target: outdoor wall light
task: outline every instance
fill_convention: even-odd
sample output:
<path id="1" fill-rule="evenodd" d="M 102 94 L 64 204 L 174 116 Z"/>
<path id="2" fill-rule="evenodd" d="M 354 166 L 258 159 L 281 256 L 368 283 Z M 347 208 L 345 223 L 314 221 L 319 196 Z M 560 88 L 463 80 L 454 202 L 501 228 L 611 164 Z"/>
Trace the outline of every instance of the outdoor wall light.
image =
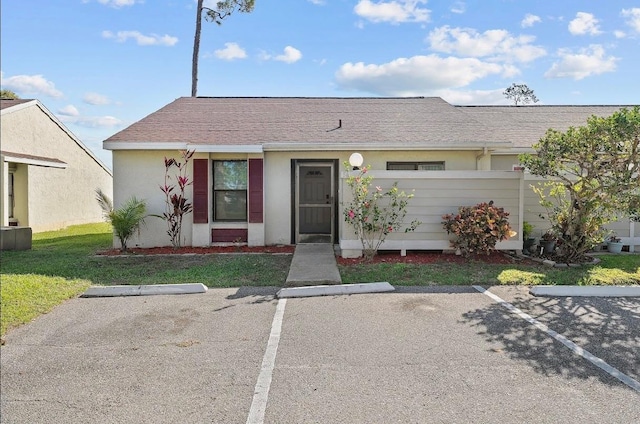
<path id="1" fill-rule="evenodd" d="M 349 163 L 353 168 L 353 170 L 359 170 L 363 163 L 363 156 L 359 153 L 355 152 L 357 153 L 352 153 L 349 158 Z"/>

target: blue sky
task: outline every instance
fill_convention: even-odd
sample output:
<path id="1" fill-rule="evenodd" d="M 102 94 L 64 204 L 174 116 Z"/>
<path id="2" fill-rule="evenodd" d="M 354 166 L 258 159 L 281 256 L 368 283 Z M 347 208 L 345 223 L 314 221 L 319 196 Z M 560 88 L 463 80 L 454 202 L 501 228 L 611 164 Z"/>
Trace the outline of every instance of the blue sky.
<path id="1" fill-rule="evenodd" d="M 533 90 L 542 104 L 605 104 L 626 105 L 640 103 L 640 0 L 474 0 L 256 0 L 253 13 L 231 15 L 221 26 L 203 21 L 198 96 L 305 96 L 334 97 L 439 96 L 453 104 L 510 104 L 501 92 L 513 83 L 525 83 Z M 102 140 L 179 97 L 191 95 L 191 63 L 195 22 L 196 0 L 3 0 L 1 6 L 1 85 L 24 98 L 37 98 L 110 167 L 112 153 L 102 150 Z"/>

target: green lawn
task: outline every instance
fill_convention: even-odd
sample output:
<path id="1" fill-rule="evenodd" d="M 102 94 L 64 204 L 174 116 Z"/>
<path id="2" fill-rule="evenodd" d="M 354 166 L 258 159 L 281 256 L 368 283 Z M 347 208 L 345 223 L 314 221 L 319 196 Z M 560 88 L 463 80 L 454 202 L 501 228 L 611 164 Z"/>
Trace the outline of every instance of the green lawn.
<path id="1" fill-rule="evenodd" d="M 110 226 L 105 223 L 69 227 L 65 230 L 33 234 L 33 249 L 26 251 L 7 251 L 1 253 L 0 330 L 3 336 L 8 329 L 31 320 L 38 315 L 49 311 L 58 304 L 83 292 L 89 285 L 192 283 L 202 283 L 209 287 L 282 286 L 288 273 L 291 255 L 241 254 L 190 256 L 154 256 L 116 257 L 96 256 L 95 252 L 110 248 L 112 241 Z M 482 263 L 417 265 L 413 264 L 363 264 L 339 267 L 344 283 L 387 281 L 395 285 L 544 284 L 640 284 L 640 255 L 605 255 L 599 265 L 581 268 L 560 269 L 543 266 L 505 265 L 490 265 Z"/>
<path id="2" fill-rule="evenodd" d="M 373 281 L 387 281 L 397 285 L 469 285 L 473 284 L 492 285 L 502 284 L 507 285 L 624 285 L 640 284 L 640 254 L 633 255 L 603 255 L 599 257 L 601 261 L 598 265 L 576 268 L 554 268 L 542 265 L 533 266 L 488 264 L 480 262 L 471 262 L 464 264 L 439 263 L 426 265 L 381 263 L 377 264 L 362 264 L 351 266 L 340 266 L 340 272 L 344 283 L 351 283 Z"/>

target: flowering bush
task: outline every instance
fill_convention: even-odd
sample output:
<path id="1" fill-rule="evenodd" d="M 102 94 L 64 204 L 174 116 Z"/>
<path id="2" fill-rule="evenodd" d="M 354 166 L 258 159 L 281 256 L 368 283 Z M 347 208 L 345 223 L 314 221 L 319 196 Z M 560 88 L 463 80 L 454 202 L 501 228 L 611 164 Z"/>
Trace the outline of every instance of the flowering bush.
<path id="1" fill-rule="evenodd" d="M 179 248 L 181 245 L 181 232 L 183 217 L 192 211 L 192 204 L 188 202 L 185 196 L 186 187 L 192 184 L 187 174 L 187 164 L 193 155 L 195 151 L 181 151 L 183 163 L 171 158 L 164 158 L 165 170 L 165 176 L 164 185 L 159 187 L 166 197 L 166 209 L 162 216 L 168 225 L 168 229 L 167 234 L 171 237 L 171 242 L 174 248 Z M 170 184 L 171 177 L 170 173 L 174 165 L 177 169 L 177 174 L 175 174 L 176 184 Z"/>
<path id="2" fill-rule="evenodd" d="M 472 207 L 463 206 L 459 208 L 458 215 L 448 214 L 443 216 L 444 221 L 442 223 L 444 228 L 448 234 L 453 234 L 457 237 L 452 242 L 452 247 L 459 249 L 465 254 L 474 253 L 481 253 L 488 254 L 495 249 L 496 243 L 507 239 L 514 234 L 507 219 L 509 215 L 504 209 L 494 206 L 492 200 L 488 203 L 480 203 Z"/>
<path id="3" fill-rule="evenodd" d="M 397 189 L 397 182 L 389 189 L 385 191 L 379 186 L 372 188 L 373 176 L 367 175 L 367 167 L 363 167 L 357 175 L 351 175 L 347 178 L 346 182 L 352 193 L 352 201 L 345 204 L 343 212 L 345 221 L 351 225 L 362 244 L 365 260 L 371 260 L 389 233 L 401 231 L 406 213 L 408 201 L 413 195 Z M 414 231 L 421 223 L 415 219 L 405 228 L 404 232 Z M 351 168 L 345 162 L 345 166 L 349 172 Z"/>

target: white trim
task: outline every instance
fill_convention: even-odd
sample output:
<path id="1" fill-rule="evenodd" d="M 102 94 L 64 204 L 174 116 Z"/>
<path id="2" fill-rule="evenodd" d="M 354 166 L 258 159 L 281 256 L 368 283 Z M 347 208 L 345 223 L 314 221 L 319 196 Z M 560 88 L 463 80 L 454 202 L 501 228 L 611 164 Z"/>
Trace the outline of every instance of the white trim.
<path id="1" fill-rule="evenodd" d="M 406 151 L 417 151 L 432 150 L 436 151 L 463 150 L 469 150 L 473 151 L 486 149 L 503 148 L 508 148 L 513 144 L 509 142 L 498 142 L 489 144 L 485 143 L 479 143 L 441 144 L 431 145 L 427 143 L 410 143 L 406 144 L 386 143 L 341 143 L 337 144 L 333 143 L 312 143 L 302 142 L 280 143 L 270 143 L 264 142 L 263 147 L 264 151 L 351 151 L 355 150 L 364 151 L 395 151 L 399 150 Z"/>
<path id="2" fill-rule="evenodd" d="M 418 171 L 414 170 L 408 171 L 403 171 L 371 170 L 367 173 L 377 178 L 400 179 L 444 179 L 448 180 L 455 179 L 519 179 L 523 176 L 521 171 L 480 171 L 476 170 L 462 171 Z M 351 173 L 341 172 L 340 177 L 343 179 L 348 178 Z"/>
<path id="3" fill-rule="evenodd" d="M 3 115 L 13 113 L 32 106 L 37 104 L 39 102 L 36 100 L 32 100 L 27 102 L 17 104 L 13 106 L 10 106 L 1 110 L 0 112 L 0 116 Z"/>
<path id="4" fill-rule="evenodd" d="M 3 154 L 2 157 L 4 162 L 8 162 L 24 164 L 36 166 L 56 168 L 63 169 L 67 169 L 68 164 L 64 162 L 59 162 L 43 160 L 28 158 L 16 157 L 9 154 Z"/>
<path id="5" fill-rule="evenodd" d="M 104 141 L 102 147 L 106 150 L 192 150 L 198 153 L 246 153 L 250 154 L 254 153 L 259 154 L 263 153 L 263 149 L 261 145 L 222 145 L 200 144 L 193 144 L 182 142 L 112 142 Z"/>

